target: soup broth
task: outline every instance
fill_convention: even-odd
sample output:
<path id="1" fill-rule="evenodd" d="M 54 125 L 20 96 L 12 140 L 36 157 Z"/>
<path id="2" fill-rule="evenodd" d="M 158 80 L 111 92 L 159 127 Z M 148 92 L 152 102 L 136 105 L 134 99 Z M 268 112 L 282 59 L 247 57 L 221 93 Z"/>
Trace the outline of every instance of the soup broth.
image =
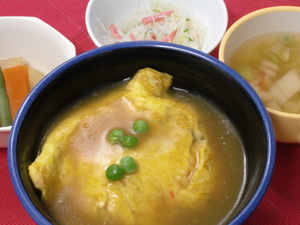
<path id="1" fill-rule="evenodd" d="M 200 96 L 185 91 L 173 89 L 171 92 L 174 97 L 191 105 L 199 114 L 200 120 L 207 137 L 209 147 L 212 151 L 213 157 L 212 162 L 214 169 L 213 175 L 214 185 L 212 192 L 203 198 L 204 206 L 195 209 L 190 215 L 185 216 L 179 214 L 177 220 L 181 222 L 177 225 L 191 224 L 196 225 L 203 224 L 205 225 L 226 224 L 229 214 L 239 202 L 246 179 L 246 160 L 241 141 L 238 134 L 230 120 L 211 102 L 208 101 Z M 194 220 L 189 221 L 187 218 L 194 218 Z"/>
<path id="2" fill-rule="evenodd" d="M 182 150 L 182 158 L 176 154 L 177 148 L 174 153 L 164 152 L 160 146 L 168 147 L 168 142 L 172 142 L 172 131 L 168 128 L 179 121 L 172 120 L 172 124 L 165 123 L 162 119 L 158 121 L 146 119 L 149 126 L 148 134 L 136 135 L 140 141 L 135 149 L 123 149 L 117 144 L 112 144 L 107 141 L 107 133 L 117 126 L 127 133 L 131 132 L 131 122 L 139 118 L 148 118 L 145 111 L 126 114 L 127 100 L 122 97 L 126 91 L 128 79 L 114 86 L 95 91 L 66 110 L 56 119 L 49 131 L 48 136 L 52 136 L 56 132 L 67 129 L 66 120 L 70 122 L 68 126 L 72 126 L 70 118 L 79 118 L 81 125 L 71 132 L 71 140 L 68 144 L 59 146 L 65 148 L 64 157 L 59 156 L 66 161 L 55 162 L 55 157 L 51 157 L 61 174 L 53 176 L 48 184 L 47 191 L 42 192 L 43 201 L 53 216 L 61 224 L 73 224 L 152 225 L 170 225 L 203 224 L 207 225 L 224 224 L 230 212 L 237 205 L 242 194 L 246 178 L 246 161 L 241 141 L 233 125 L 215 105 L 200 96 L 174 88 L 167 91 L 163 98 L 174 100 L 179 106 L 187 106 L 196 113 L 198 121 L 205 135 L 204 140 L 208 148 L 207 155 L 197 155 L 196 160 L 190 163 L 195 164 L 207 157 L 207 164 L 202 168 L 210 173 L 196 178 L 204 181 L 190 187 L 196 192 L 201 189 L 200 195 L 190 196 L 190 192 L 181 192 L 174 183 L 180 183 L 179 189 L 188 189 L 196 173 L 193 168 L 186 180 L 180 178 L 181 171 L 185 171 L 185 154 Z M 119 180 L 110 181 L 105 178 L 105 169 L 97 165 L 100 161 L 106 167 L 114 161 L 115 155 L 124 153 L 135 158 L 138 166 L 137 172 L 127 175 Z M 81 160 L 89 165 L 82 174 L 77 173 L 70 179 L 68 173 L 74 173 L 80 166 Z M 46 137 L 45 142 L 41 147 L 41 151 L 53 151 L 53 144 Z M 92 186 L 96 186 L 95 190 L 104 190 L 104 192 L 94 193 L 82 193 Z M 83 182 L 79 181 L 96 173 L 99 179 L 88 179 Z M 115 206 L 121 204 L 125 202 L 126 209 Z M 98 118 L 97 112 L 110 112 L 104 116 L 100 113 Z M 165 183 L 171 187 L 165 192 Z M 68 164 L 67 168 L 60 166 L 64 163 Z M 168 111 L 168 117 L 173 117 L 172 113 Z M 185 196 L 184 201 L 180 200 L 181 195 Z M 139 186 L 145 181 L 146 186 Z M 63 185 L 67 180 L 68 186 Z M 133 190 L 126 190 L 129 186 Z M 150 97 L 148 104 L 152 103 Z M 90 128 L 95 130 L 85 131 Z M 85 132 L 80 134 L 80 129 Z M 94 202 L 90 199 L 98 199 Z M 66 172 L 69 167 L 73 168 Z M 46 148 L 48 144 L 51 148 Z"/>
<path id="3" fill-rule="evenodd" d="M 231 57 L 228 64 L 245 78 L 257 92 L 267 107 L 284 112 L 300 114 L 300 33 L 279 33 L 275 32 L 256 36 L 246 41 L 237 48 Z"/>

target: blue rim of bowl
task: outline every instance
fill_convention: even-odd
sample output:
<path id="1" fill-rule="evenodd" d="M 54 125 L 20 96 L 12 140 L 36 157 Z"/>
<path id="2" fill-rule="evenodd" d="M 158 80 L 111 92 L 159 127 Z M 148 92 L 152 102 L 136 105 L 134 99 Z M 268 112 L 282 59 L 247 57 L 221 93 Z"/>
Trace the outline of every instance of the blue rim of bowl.
<path id="1" fill-rule="evenodd" d="M 42 224 L 49 225 L 51 224 L 38 210 L 28 196 L 22 183 L 18 169 L 16 150 L 18 140 L 17 139 L 21 126 L 30 107 L 43 89 L 64 71 L 68 69 L 69 67 L 101 53 L 122 49 L 139 48 L 152 47 L 178 51 L 184 54 L 188 54 L 205 60 L 216 66 L 228 74 L 245 90 L 256 106 L 262 121 L 266 137 L 267 153 L 264 172 L 260 182 L 256 190 L 251 198 L 245 206 L 227 225 L 234 225 L 241 224 L 250 216 L 261 201 L 269 185 L 272 175 L 275 163 L 276 143 L 272 124 L 266 108 L 252 87 L 241 76 L 228 66 L 219 60 L 203 52 L 184 46 L 171 43 L 166 43 L 154 41 L 132 41 L 108 45 L 93 49 L 72 58 L 59 66 L 53 70 L 36 85 L 36 86 L 25 100 L 20 109 L 13 124 L 8 144 L 8 159 L 9 171 L 13 186 L 18 197 L 22 205 L 35 222 Z"/>

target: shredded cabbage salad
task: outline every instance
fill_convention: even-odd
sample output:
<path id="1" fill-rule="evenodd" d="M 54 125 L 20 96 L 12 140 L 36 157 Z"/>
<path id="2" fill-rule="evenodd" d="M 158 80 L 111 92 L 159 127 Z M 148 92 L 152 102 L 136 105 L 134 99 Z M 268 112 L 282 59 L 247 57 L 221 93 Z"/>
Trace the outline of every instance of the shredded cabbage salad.
<path id="1" fill-rule="evenodd" d="M 203 45 L 203 41 L 205 38 L 206 28 L 203 23 L 196 16 L 191 14 L 188 10 L 171 4 L 158 1 L 150 1 L 142 7 L 140 7 L 127 18 L 122 21 L 118 21 L 106 28 L 107 34 L 104 38 L 106 44 L 128 41 L 134 41 L 147 40 L 169 42 L 183 45 L 201 50 Z"/>

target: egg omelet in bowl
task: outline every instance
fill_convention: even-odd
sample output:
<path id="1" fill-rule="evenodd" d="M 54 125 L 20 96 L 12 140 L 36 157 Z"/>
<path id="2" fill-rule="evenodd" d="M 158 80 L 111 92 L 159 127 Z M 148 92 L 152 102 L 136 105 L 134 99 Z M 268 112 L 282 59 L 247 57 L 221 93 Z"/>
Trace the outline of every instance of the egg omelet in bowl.
<path id="1" fill-rule="evenodd" d="M 47 134 L 41 148 L 41 153 L 29 167 L 29 175 L 34 185 L 41 193 L 41 198 L 60 224 L 151 225 L 197 224 L 205 219 L 205 210 L 199 218 L 200 211 L 208 206 L 211 193 L 218 193 L 215 178 L 218 170 L 214 168 L 214 158 L 202 125 L 203 118 L 194 107 L 169 92 L 172 81 L 172 76 L 149 68 L 145 68 L 138 71 L 132 79 L 121 85 L 102 94 L 98 92 L 93 95 L 91 100 L 79 102 L 57 120 Z M 106 172 L 109 165 L 120 165 L 120 159 L 129 155 L 135 160 L 137 167 L 136 171 L 129 174 L 125 173 L 120 179 L 109 179 Z M 125 147 L 118 142 L 112 143 L 108 138 L 111 131 L 117 128 L 136 138 L 137 144 L 133 147 Z M 132 130 L 133 121 L 142 120 L 147 122 L 148 128 L 147 132 L 139 135 Z"/>

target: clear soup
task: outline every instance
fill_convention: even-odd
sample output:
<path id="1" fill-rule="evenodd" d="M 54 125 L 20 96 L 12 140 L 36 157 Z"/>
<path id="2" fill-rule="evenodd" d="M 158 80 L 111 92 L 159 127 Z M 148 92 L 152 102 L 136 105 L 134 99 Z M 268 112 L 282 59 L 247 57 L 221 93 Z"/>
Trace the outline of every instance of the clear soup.
<path id="1" fill-rule="evenodd" d="M 284 112 L 299 114 L 300 112 L 300 33 L 290 33 L 276 32 L 274 33 L 261 34 L 250 39 L 241 44 L 233 53 L 228 62 L 229 65 L 246 79 L 257 92 L 267 107 Z"/>

